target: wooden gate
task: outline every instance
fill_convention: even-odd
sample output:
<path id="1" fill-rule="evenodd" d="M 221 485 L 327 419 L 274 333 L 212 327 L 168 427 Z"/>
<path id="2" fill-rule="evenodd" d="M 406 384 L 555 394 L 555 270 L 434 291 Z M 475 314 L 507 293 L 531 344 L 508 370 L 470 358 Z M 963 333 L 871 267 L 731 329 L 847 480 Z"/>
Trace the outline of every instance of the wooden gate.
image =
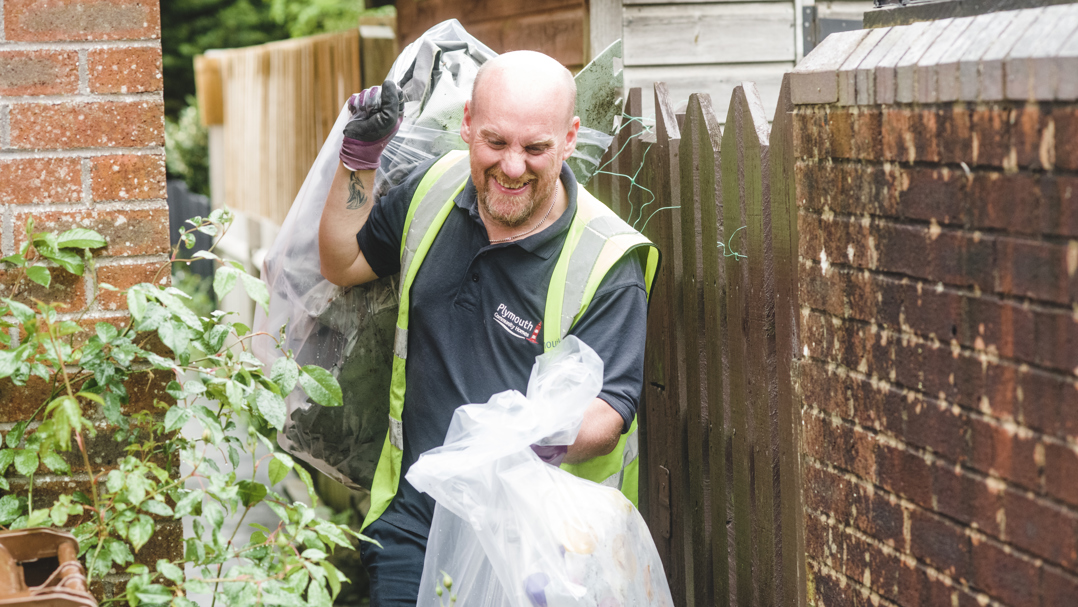
<path id="1" fill-rule="evenodd" d="M 731 605 L 805 605 L 805 559 L 800 477 L 800 402 L 793 389 L 798 354 L 797 229 L 793 182 L 792 106 L 785 80 L 773 124 L 769 127 L 756 86 L 748 82 L 734 88 L 723 130 L 707 94 L 692 94 L 685 114 L 676 115 L 664 83 L 655 84 L 655 125 L 648 133 L 641 122 L 641 89 L 630 89 L 624 123 L 602 169 L 589 188 L 656 243 L 664 254 L 649 311 L 644 398 L 640 413 L 642 430 L 641 507 L 663 560 L 676 604 L 705 607 Z"/>

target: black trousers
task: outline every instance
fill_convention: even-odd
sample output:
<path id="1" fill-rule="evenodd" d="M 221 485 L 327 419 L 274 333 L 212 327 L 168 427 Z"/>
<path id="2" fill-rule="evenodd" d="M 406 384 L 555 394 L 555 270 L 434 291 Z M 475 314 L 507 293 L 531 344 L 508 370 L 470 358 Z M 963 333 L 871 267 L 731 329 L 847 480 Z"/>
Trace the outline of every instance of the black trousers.
<path id="1" fill-rule="evenodd" d="M 378 519 L 363 530 L 363 534 L 379 542 L 382 548 L 370 542 L 361 542 L 361 559 L 370 577 L 371 607 L 415 607 L 418 599 L 418 593 L 422 574 L 427 538 L 418 535 Z"/>

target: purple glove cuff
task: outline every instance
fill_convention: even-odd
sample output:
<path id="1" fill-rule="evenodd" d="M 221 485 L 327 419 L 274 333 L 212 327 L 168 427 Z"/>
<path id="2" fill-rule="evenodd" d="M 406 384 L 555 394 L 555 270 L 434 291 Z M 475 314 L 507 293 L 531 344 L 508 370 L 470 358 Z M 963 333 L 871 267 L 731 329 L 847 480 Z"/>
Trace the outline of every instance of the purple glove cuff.
<path id="1" fill-rule="evenodd" d="M 348 137 L 343 138 L 340 154 L 340 159 L 346 168 L 352 171 L 361 170 L 373 170 L 379 167 L 381 154 L 392 138 L 393 133 L 375 142 L 366 142 Z"/>
<path id="2" fill-rule="evenodd" d="M 558 445 L 542 446 L 532 444 L 531 448 L 543 462 L 557 467 L 561 465 L 566 455 L 568 448 L 566 445 Z"/>

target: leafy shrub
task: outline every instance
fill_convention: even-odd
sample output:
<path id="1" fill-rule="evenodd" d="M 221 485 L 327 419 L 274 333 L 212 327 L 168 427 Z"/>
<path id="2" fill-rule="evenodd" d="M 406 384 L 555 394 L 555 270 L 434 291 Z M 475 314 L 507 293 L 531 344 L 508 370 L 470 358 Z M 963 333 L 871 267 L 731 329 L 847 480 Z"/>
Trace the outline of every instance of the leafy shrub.
<path id="1" fill-rule="evenodd" d="M 54 505 L 34 503 L 33 494 L 0 496 L 0 527 L 73 526 L 90 581 L 118 568 L 134 574 L 120 600 L 138 605 L 194 606 L 187 594 L 213 593 L 215 603 L 227 606 L 270 605 L 331 605 L 345 578 L 326 558 L 335 547 L 350 547 L 357 535 L 349 527 L 318 518 L 312 508 L 284 498 L 272 489 L 292 470 L 306 483 L 313 504 L 315 499 L 311 476 L 262 434 L 242 427 L 282 428 L 286 409 L 284 398 L 299 384 L 314 401 L 330 406 L 341 405 L 341 390 L 332 375 L 320 367 L 298 365 L 288 352 L 267 371 L 249 348 L 255 334 L 222 311 L 200 316 L 187 307 L 187 295 L 175 287 L 143 283 L 125 290 L 131 321 L 120 327 L 101 321 L 92 330 L 84 329 L 79 317 L 65 318 L 53 304 L 26 298 L 31 281 L 49 287 L 54 270 L 82 274 L 93 261 L 91 250 L 107 244 L 99 234 L 82 228 L 60 233 L 34 233 L 32 222 L 26 231 L 33 235 L 16 254 L 2 259 L 15 268 L 12 292 L 0 305 L 0 330 L 0 376 L 22 386 L 34 376 L 47 382 L 51 392 L 31 417 L 14 425 L 0 447 L 0 489 L 11 490 L 4 473 L 10 468 L 32 481 L 40 466 L 66 476 L 76 472 L 63 453 L 76 450 L 77 470 L 87 473 L 91 490 L 61 495 Z M 156 520 L 193 517 L 194 536 L 186 538 L 182 560 L 158 560 L 153 567 L 134 563 L 135 554 L 153 538 Z M 126 381 L 156 370 L 171 372 L 175 379 L 167 384 L 168 401 L 156 401 L 157 416 L 145 411 L 126 416 Z M 220 262 L 212 288 L 221 297 L 239 283 L 258 304 L 268 306 L 267 286 L 232 263 L 221 263 L 212 250 L 195 254 Z M 222 532 L 226 517 L 242 517 L 263 502 L 281 519 L 275 529 L 258 525 L 249 542 L 239 546 Z M 124 455 L 110 469 L 91 462 L 87 439 L 100 432 L 124 445 Z M 242 451 L 254 455 L 260 442 L 269 452 L 254 464 L 268 469 L 270 485 L 235 475 Z M 206 218 L 194 218 L 181 237 L 181 244 L 192 243 L 195 231 L 217 236 L 231 216 L 219 209 Z M 189 422 L 200 424 L 202 435 L 191 440 L 178 431 Z M 219 466 L 209 455 L 214 448 L 225 454 L 232 468 Z"/>

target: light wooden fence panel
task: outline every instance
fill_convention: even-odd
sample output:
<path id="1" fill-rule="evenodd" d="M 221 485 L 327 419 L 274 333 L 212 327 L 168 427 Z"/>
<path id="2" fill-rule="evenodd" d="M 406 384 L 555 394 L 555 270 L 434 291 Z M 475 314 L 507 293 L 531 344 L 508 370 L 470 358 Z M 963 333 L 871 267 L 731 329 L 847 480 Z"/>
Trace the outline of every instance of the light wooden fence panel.
<path id="1" fill-rule="evenodd" d="M 361 90 L 358 29 L 272 43 L 259 46 L 213 52 L 212 57 L 220 63 L 224 106 L 224 204 L 234 209 L 281 223 L 348 96 Z"/>

